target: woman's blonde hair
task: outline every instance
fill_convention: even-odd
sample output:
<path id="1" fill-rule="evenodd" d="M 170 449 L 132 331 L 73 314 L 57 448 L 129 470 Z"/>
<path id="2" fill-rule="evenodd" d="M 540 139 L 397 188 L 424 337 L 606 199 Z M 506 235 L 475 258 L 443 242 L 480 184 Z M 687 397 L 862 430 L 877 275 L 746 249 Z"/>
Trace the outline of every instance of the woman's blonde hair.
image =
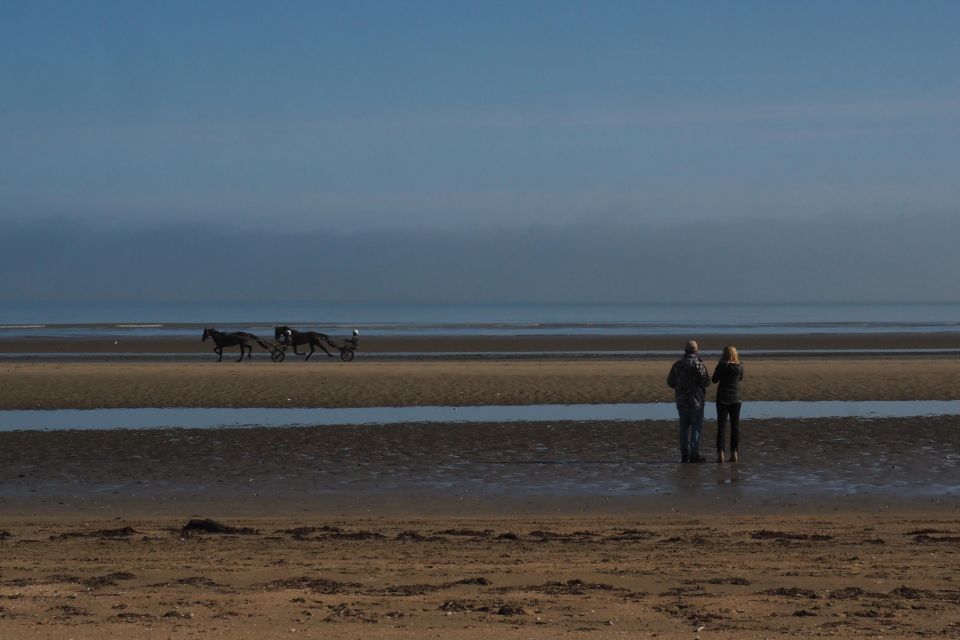
<path id="1" fill-rule="evenodd" d="M 721 360 L 734 363 L 739 363 L 739 358 L 737 350 L 734 346 L 730 345 L 724 347 Z"/>

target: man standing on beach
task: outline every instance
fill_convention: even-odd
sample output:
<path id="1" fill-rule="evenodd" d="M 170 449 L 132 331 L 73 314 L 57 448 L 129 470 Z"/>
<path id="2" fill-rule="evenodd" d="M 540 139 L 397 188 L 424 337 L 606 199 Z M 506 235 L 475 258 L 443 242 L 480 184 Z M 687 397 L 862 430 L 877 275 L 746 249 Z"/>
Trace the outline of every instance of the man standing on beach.
<path id="1" fill-rule="evenodd" d="M 705 392 L 710 383 L 710 376 L 698 353 L 699 349 L 696 341 L 691 340 L 686 343 L 684 357 L 674 363 L 667 378 L 667 385 L 675 390 L 675 396 L 679 419 L 679 436 L 682 462 L 704 462 L 705 458 L 699 454 L 699 445 L 704 412 Z"/>

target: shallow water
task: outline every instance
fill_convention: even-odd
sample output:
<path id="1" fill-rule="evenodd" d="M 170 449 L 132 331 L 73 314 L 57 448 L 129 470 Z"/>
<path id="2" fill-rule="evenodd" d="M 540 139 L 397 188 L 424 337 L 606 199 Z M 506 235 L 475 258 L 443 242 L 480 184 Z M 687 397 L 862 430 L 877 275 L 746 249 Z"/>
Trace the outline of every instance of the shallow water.
<path id="1" fill-rule="evenodd" d="M 172 428 L 201 429 L 225 427 L 264 427 L 392 424 L 411 423 L 559 422 L 564 421 L 588 422 L 673 420 L 676 416 L 674 403 L 638 403 L 634 404 L 613 404 L 490 406 L 451 407 L 447 406 L 340 408 L 146 408 L 124 409 L 0 411 L 0 431 L 37 430 L 62 430 L 149 429 Z M 960 400 L 947 401 L 758 401 L 744 404 L 741 420 L 779 418 L 788 419 L 832 418 L 904 418 L 922 416 L 960 415 Z M 712 404 L 706 408 L 705 420 L 716 419 Z"/>

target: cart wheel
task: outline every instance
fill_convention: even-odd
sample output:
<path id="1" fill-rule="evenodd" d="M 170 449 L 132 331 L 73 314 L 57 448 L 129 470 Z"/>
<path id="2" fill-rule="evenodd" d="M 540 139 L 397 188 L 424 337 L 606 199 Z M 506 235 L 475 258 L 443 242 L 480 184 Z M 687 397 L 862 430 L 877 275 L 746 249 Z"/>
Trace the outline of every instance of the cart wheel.
<path id="1" fill-rule="evenodd" d="M 271 360 L 274 362 L 282 362 L 285 358 L 285 350 L 281 349 L 276 349 L 271 352 Z"/>
<path id="2" fill-rule="evenodd" d="M 345 349 L 340 352 L 340 357 L 343 362 L 351 362 L 354 358 L 354 351 L 351 349 Z"/>

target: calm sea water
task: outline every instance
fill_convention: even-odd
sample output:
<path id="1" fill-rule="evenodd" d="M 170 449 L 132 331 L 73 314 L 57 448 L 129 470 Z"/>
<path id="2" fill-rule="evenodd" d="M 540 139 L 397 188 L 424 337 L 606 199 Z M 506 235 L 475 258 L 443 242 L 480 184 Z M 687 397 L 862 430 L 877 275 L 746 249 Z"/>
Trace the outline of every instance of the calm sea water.
<path id="1" fill-rule="evenodd" d="M 288 324 L 338 334 L 357 328 L 367 335 L 507 335 L 592 334 L 646 335 L 783 333 L 960 332 L 960 303 L 920 304 L 675 304 L 585 305 L 501 304 L 497 305 L 304 302 L 132 302 L 0 303 L 0 337 L 42 336 L 151 335 L 194 335 L 198 327 L 211 326 L 262 333 L 276 324 Z"/>

